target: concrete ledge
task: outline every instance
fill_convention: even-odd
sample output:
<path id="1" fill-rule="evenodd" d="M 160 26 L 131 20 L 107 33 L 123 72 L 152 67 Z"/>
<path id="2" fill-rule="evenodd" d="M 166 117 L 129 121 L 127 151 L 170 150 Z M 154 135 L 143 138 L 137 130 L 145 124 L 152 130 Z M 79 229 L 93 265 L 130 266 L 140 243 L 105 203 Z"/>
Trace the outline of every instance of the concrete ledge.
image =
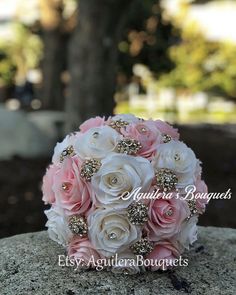
<path id="1" fill-rule="evenodd" d="M 160 273 L 147 273 L 133 276 L 117 275 L 104 271 L 100 272 L 90 271 L 79 273 L 75 273 L 72 268 L 58 267 L 58 255 L 64 254 L 64 250 L 49 239 L 46 232 L 29 233 L 11 237 L 0 240 L 0 295 L 25 295 L 29 294 L 48 295 L 55 295 L 111 294 L 144 295 L 155 294 L 162 295 L 183 294 L 188 293 L 194 295 L 206 294 L 213 295 L 236 295 L 236 230 L 227 228 L 199 227 L 199 239 L 191 249 L 185 256 L 189 261 L 189 267 L 183 267 L 175 268 L 174 272 Z"/>

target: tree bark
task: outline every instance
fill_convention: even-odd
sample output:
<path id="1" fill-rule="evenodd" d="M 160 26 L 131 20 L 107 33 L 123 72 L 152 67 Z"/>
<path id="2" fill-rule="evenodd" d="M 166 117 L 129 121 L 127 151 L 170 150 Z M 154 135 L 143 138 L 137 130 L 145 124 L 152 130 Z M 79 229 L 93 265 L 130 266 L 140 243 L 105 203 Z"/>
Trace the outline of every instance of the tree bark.
<path id="1" fill-rule="evenodd" d="M 132 1 L 122 0 L 80 0 L 79 5 L 78 22 L 70 43 L 69 52 L 69 70 L 71 78 L 69 85 L 68 95 L 66 105 L 67 119 L 67 131 L 77 129 L 80 123 L 92 116 L 99 115 L 111 115 L 115 104 L 113 98 L 115 87 L 117 58 L 118 54 L 118 44 L 123 26 L 126 13 L 125 12 Z"/>
<path id="2" fill-rule="evenodd" d="M 42 64 L 43 81 L 42 90 L 42 98 L 43 108 L 47 109 L 51 109 L 62 110 L 64 107 L 64 102 L 63 87 L 61 79 L 62 72 L 65 68 L 66 56 L 66 34 L 63 33 L 63 19 L 62 14 L 63 8 L 63 4 L 61 0 L 40 0 L 42 34 L 44 45 L 44 58 Z"/>
<path id="3" fill-rule="evenodd" d="M 43 108 L 48 109 L 64 110 L 64 103 L 65 101 L 63 91 L 63 84 L 61 78 L 62 73 L 65 68 L 66 58 L 66 52 L 67 48 L 66 44 L 67 38 L 57 29 L 51 31 L 43 31 L 44 49 L 44 57 L 42 65 L 43 78 L 42 95 Z"/>

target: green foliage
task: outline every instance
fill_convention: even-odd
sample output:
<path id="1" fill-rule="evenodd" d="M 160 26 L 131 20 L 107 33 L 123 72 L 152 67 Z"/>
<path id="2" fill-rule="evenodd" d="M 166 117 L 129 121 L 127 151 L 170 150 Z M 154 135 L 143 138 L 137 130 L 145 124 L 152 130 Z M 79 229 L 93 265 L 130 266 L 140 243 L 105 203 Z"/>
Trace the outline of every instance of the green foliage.
<path id="1" fill-rule="evenodd" d="M 182 33 L 182 42 L 179 44 L 171 47 L 169 51 L 169 55 L 171 59 L 175 64 L 175 68 L 169 73 L 161 76 L 159 83 L 162 86 L 167 86 L 182 89 L 186 89 L 192 92 L 203 91 L 215 92 L 221 94 L 231 97 L 236 97 L 236 58 L 235 60 L 236 52 L 236 46 L 233 44 L 225 42 L 212 42 L 205 39 L 202 34 L 194 30 L 190 30 Z"/>
<path id="2" fill-rule="evenodd" d="M 148 66 L 150 70 L 158 74 L 160 73 L 167 72 L 173 68 L 173 64 L 167 54 L 167 50 L 173 42 L 172 29 L 170 22 L 164 22 L 162 15 L 162 11 L 159 0 L 137 0 L 132 2 L 131 6 L 126 15 L 126 24 L 123 33 L 122 39 L 118 46 L 120 52 L 119 57 L 119 66 L 121 71 L 126 73 L 128 76 L 132 76 L 132 69 L 135 64 L 144 64 Z"/>
<path id="3" fill-rule="evenodd" d="M 0 40 L 0 83 L 7 85 L 13 83 L 13 79 L 20 81 L 24 80 L 26 76 L 29 69 L 37 68 L 42 55 L 42 42 L 38 36 L 30 32 L 31 31 L 22 24 L 14 23 L 12 26 L 12 36 L 8 39 Z"/>

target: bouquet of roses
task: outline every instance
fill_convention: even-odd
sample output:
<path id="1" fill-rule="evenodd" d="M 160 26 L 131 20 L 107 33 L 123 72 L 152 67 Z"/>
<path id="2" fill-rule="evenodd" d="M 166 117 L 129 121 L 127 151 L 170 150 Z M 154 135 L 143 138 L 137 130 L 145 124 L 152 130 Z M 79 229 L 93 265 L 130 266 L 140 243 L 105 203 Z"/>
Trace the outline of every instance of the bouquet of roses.
<path id="1" fill-rule="evenodd" d="M 107 119 L 100 117 L 89 119 L 80 126 L 80 130 L 67 136 L 62 142 L 56 145 L 51 165 L 49 166 L 43 179 L 43 202 L 51 205 L 51 209 L 44 211 L 48 219 L 46 224 L 50 238 L 66 248 L 70 259 L 79 259 L 84 262 L 82 267 L 96 268 L 96 261 L 103 260 L 104 264 L 116 256 L 118 263 L 107 267 L 110 271 L 136 273 L 146 269 L 154 271 L 158 269 L 166 269 L 172 266 L 170 262 L 178 259 L 181 255 L 197 238 L 197 226 L 198 216 L 204 212 L 207 201 L 207 186 L 201 178 L 201 164 L 192 150 L 179 140 L 179 132 L 168 124 L 160 120 L 145 120 L 126 114 L 113 116 Z M 153 264 L 141 266 L 131 261 L 137 261 L 136 257 L 142 257 L 146 260 L 159 261 L 165 261 L 161 264 Z"/>

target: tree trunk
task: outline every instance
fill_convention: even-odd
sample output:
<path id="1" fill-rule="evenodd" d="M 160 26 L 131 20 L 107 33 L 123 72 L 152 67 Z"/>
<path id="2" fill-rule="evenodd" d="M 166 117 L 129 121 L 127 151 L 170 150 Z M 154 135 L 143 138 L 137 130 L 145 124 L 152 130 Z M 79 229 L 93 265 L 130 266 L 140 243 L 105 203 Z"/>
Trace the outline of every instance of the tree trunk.
<path id="1" fill-rule="evenodd" d="M 64 103 L 63 84 L 61 78 L 62 73 L 65 68 L 66 56 L 66 49 L 67 51 L 66 42 L 66 38 L 58 29 L 54 29 L 56 30 L 48 31 L 44 30 L 43 34 L 44 48 L 44 57 L 42 65 L 43 78 L 42 95 L 43 108 L 48 109 L 64 110 Z"/>
<path id="2" fill-rule="evenodd" d="M 67 131 L 77 129 L 80 123 L 92 116 L 99 115 L 111 115 L 115 104 L 113 98 L 115 87 L 117 58 L 118 52 L 118 43 L 124 22 L 125 10 L 132 1 L 122 0 L 79 0 L 79 7 L 78 22 L 70 43 L 69 52 L 69 69 L 71 78 L 69 86 L 66 108 L 67 114 Z"/>
<path id="3" fill-rule="evenodd" d="M 43 43 L 44 41 L 44 58 L 42 64 L 43 81 L 42 90 L 42 98 L 43 108 L 48 109 L 53 109 L 62 110 L 64 107 L 64 102 L 63 87 L 61 79 L 61 74 L 65 67 L 66 55 L 66 36 L 63 32 L 63 27 L 62 29 L 63 21 L 62 13 L 63 11 L 63 1 L 59 0 L 40 0 L 41 20 Z"/>

